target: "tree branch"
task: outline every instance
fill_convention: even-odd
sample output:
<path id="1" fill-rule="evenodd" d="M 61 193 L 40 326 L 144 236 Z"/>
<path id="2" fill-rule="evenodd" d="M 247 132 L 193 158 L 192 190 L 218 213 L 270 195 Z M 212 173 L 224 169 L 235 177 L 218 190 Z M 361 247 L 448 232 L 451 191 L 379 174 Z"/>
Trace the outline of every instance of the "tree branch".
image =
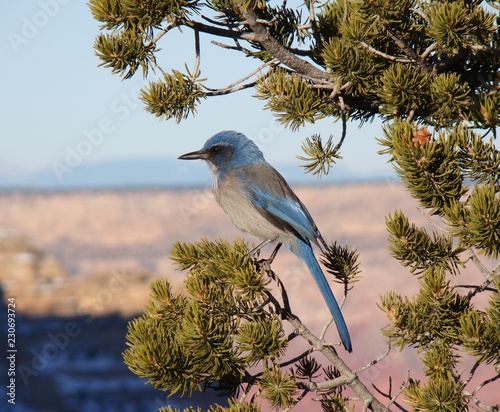
<path id="1" fill-rule="evenodd" d="M 422 69 L 427 72 L 431 72 L 432 71 L 430 67 L 426 65 L 422 58 L 414 51 L 401 39 L 394 33 L 388 27 L 379 16 L 379 21 L 389 37 L 393 40 L 396 44 L 409 58 L 410 62 L 414 62 Z"/>
<path id="2" fill-rule="evenodd" d="M 241 7 L 240 10 L 245 19 L 245 23 L 252 31 L 254 36 L 253 40 L 260 44 L 266 50 L 283 64 L 297 72 L 299 74 L 316 82 L 329 84 L 333 83 L 333 78 L 322 70 L 317 68 L 310 63 L 298 57 L 289 51 L 274 38 L 270 33 L 267 27 L 258 22 L 258 17 L 254 10 L 248 7 Z"/>
<path id="3" fill-rule="evenodd" d="M 200 41 L 199 32 L 198 30 L 194 30 L 195 42 L 195 62 L 193 70 L 192 77 L 191 81 L 194 83 L 199 73 L 199 69 L 201 61 L 200 52 Z"/>
<path id="4" fill-rule="evenodd" d="M 391 409 L 386 408 L 381 402 L 377 400 L 364 384 L 360 381 L 356 374 L 352 371 L 338 355 L 333 347 L 320 339 L 307 329 L 298 317 L 288 313 L 286 318 L 303 338 L 312 345 L 314 349 L 322 353 L 341 374 L 339 378 L 317 383 L 313 382 L 298 382 L 299 388 L 306 389 L 313 391 L 332 388 L 343 385 L 348 385 L 356 394 L 360 400 L 371 410 L 377 412 L 387 412 Z"/>
<path id="5" fill-rule="evenodd" d="M 299 361 L 313 352 L 313 349 L 310 348 L 293 358 L 289 360 L 283 362 L 279 364 L 279 366 L 280 368 L 293 364 L 298 361 Z"/>
<path id="6" fill-rule="evenodd" d="M 489 271 L 479 259 L 472 249 L 473 248 L 468 248 L 467 250 L 469 255 L 469 259 L 472 260 L 475 265 L 479 270 L 486 280 L 487 281 L 491 282 L 492 280 L 492 272 Z"/>
<path id="7" fill-rule="evenodd" d="M 154 38 L 150 40 L 150 42 L 149 43 L 145 45 L 146 50 L 155 44 L 167 33 L 172 29 L 175 27 L 177 27 L 177 24 L 176 23 L 172 23 L 168 25 L 165 28 L 158 32 Z"/>
<path id="8" fill-rule="evenodd" d="M 363 41 L 358 42 L 362 47 L 366 49 L 371 53 L 379 56 L 382 57 L 387 60 L 392 61 L 403 63 L 410 63 L 414 60 L 400 58 L 390 55 L 389 55 L 374 48 Z"/>
<path id="9" fill-rule="evenodd" d="M 353 372 L 357 374 L 373 366 L 381 361 L 388 356 L 391 350 L 391 346 L 389 344 L 386 352 L 385 352 L 377 358 L 375 359 L 369 363 L 353 371 Z"/>
<path id="10" fill-rule="evenodd" d="M 256 82 L 253 82 L 241 85 L 240 84 L 252 77 L 262 70 L 266 67 L 276 63 L 278 59 L 273 59 L 267 62 L 260 66 L 256 69 L 242 78 L 234 82 L 223 88 L 219 89 L 215 89 L 203 87 L 211 92 L 206 94 L 212 96 L 228 94 L 244 88 L 253 87 Z"/>

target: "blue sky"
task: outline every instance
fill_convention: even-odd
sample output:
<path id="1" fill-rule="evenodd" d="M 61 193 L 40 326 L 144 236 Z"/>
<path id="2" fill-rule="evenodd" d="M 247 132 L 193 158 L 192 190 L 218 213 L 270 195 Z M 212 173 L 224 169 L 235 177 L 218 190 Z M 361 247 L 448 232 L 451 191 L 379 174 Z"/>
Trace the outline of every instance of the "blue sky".
<path id="1" fill-rule="evenodd" d="M 178 124 L 174 120 L 162 121 L 145 111 L 142 104 L 137 98 L 139 87 L 146 82 L 140 73 L 130 80 L 123 80 L 100 66 L 92 46 L 98 31 L 98 22 L 93 20 L 85 3 L 74 0 L 40 0 L 33 2 L 9 2 L 0 17 L 0 48 L 3 59 L 0 80 L 2 95 L 0 102 L 2 117 L 0 124 L 0 165 L 14 172 L 32 172 L 50 168 L 54 162 L 64 162 L 70 151 L 78 149 L 85 154 L 81 161 L 89 164 L 114 159 L 154 157 L 174 158 L 185 152 L 199 148 L 208 137 L 223 129 L 235 129 L 256 140 L 270 163 L 295 162 L 303 139 L 314 133 L 321 133 L 325 138 L 331 133 L 338 137 L 341 131 L 340 124 L 327 119 L 294 132 L 283 128 L 268 110 L 263 110 L 264 102 L 251 97 L 252 90 L 205 101 L 198 109 L 198 114 Z M 386 158 L 376 154 L 380 147 L 373 138 L 381 135 L 380 122 L 359 127 L 351 123 L 343 152 L 342 166 L 367 176 L 382 175 L 391 171 Z M 208 77 L 210 87 L 223 87 L 256 68 L 258 64 L 236 53 L 211 45 L 207 35 L 202 40 L 202 77 Z M 192 69 L 194 56 L 192 32 L 185 30 L 183 34 L 177 32 L 162 39 L 159 62 L 168 72 L 173 68 L 184 70 L 184 62 Z"/>

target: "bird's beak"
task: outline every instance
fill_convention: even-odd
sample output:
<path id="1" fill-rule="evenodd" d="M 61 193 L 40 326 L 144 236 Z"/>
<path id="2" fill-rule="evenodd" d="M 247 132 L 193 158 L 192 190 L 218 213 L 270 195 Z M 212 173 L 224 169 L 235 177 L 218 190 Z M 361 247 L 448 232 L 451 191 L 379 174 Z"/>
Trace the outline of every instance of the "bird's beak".
<path id="1" fill-rule="evenodd" d="M 208 154 L 201 150 L 197 150 L 199 151 L 195 151 L 184 154 L 178 157 L 178 159 L 185 160 L 189 160 L 204 159 L 204 160 L 208 159 Z"/>

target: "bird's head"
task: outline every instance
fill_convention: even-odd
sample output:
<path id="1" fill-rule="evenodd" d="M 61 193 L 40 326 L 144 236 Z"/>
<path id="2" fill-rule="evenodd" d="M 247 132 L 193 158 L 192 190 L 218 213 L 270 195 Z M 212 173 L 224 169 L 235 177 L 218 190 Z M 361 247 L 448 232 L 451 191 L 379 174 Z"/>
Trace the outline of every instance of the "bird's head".
<path id="1" fill-rule="evenodd" d="M 214 172 L 223 173 L 231 169 L 265 162 L 263 155 L 255 143 L 242 134 L 234 131 L 222 131 L 207 140 L 202 149 L 182 155 L 178 159 L 187 160 L 202 159 L 207 161 Z"/>

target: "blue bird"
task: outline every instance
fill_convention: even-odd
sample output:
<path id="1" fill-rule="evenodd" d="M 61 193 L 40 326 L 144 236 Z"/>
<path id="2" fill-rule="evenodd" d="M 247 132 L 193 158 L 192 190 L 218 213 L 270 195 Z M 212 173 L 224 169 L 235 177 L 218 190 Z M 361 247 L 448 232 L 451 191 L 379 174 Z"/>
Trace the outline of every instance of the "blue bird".
<path id="1" fill-rule="evenodd" d="M 236 131 L 222 131 L 210 138 L 200 150 L 184 154 L 179 159 L 191 160 L 196 159 L 206 160 L 210 167 L 213 177 L 213 193 L 218 203 L 239 229 L 252 235 L 262 242 L 257 249 L 271 242 L 278 242 L 272 257 L 283 244 L 303 262 L 307 265 L 333 316 L 342 342 L 347 351 L 351 352 L 352 348 L 348 329 L 336 300 L 312 250 L 311 241 L 321 249 L 326 244 L 306 207 L 298 198 L 281 175 L 270 165 L 266 162 L 262 153 L 253 141 Z"/>

